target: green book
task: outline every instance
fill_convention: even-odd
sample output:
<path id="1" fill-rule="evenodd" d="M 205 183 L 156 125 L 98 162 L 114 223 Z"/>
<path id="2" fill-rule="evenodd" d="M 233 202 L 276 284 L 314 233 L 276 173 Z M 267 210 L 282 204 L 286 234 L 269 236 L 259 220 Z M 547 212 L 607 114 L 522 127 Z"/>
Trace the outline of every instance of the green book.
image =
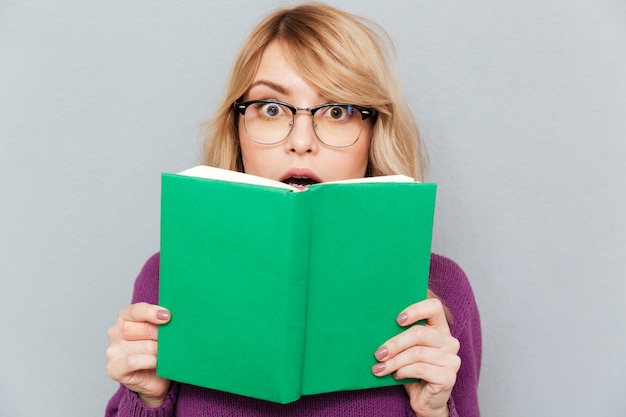
<path id="1" fill-rule="evenodd" d="M 427 291 L 436 185 L 419 183 L 401 176 L 367 178 L 343 182 L 318 184 L 299 190 L 285 184 L 246 174 L 201 166 L 180 174 L 162 174 L 161 243 L 159 304 L 172 312 L 171 322 L 159 328 L 157 375 L 172 380 L 279 403 L 293 402 L 303 395 L 403 384 L 390 376 L 375 377 L 370 368 L 376 363 L 374 353 L 385 341 L 403 330 L 394 319 L 406 307 L 425 298 Z"/>

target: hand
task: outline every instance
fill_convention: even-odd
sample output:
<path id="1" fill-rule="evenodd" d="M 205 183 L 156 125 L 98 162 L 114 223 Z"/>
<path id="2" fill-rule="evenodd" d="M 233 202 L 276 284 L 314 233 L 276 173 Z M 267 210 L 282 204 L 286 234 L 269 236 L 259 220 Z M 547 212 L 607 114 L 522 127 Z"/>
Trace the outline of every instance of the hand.
<path id="1" fill-rule="evenodd" d="M 140 303 L 127 306 L 120 311 L 117 322 L 108 331 L 110 345 L 106 352 L 108 360 L 107 369 L 108 375 L 114 380 L 123 384 L 131 390 L 136 392 L 144 403 L 151 407 L 158 407 L 163 403 L 169 389 L 170 381 L 156 376 L 156 361 L 158 330 L 157 326 L 168 322 L 170 318 L 170 313 L 158 306 L 145 303 Z"/>
<path id="2" fill-rule="evenodd" d="M 372 371 L 377 377 L 393 373 L 396 379 L 412 378 L 421 380 L 405 384 L 411 406 L 418 417 L 450 416 L 447 403 L 452 391 L 461 362 L 458 355 L 459 343 L 451 334 L 441 301 L 434 297 L 409 306 L 396 319 L 401 326 L 411 326 L 401 333 L 385 342 L 383 346 L 376 351 L 375 355 L 379 363 L 373 366 Z M 426 325 L 412 325 L 423 319 Z"/>

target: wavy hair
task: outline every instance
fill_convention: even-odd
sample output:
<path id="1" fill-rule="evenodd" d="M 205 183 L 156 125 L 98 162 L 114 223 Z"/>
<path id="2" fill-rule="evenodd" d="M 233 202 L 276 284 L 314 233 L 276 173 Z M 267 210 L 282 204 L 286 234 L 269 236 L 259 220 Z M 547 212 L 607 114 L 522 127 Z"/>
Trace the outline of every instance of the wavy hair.
<path id="1" fill-rule="evenodd" d="M 232 104 L 243 97 L 252 83 L 267 45 L 277 40 L 288 52 L 301 77 L 331 101 L 355 103 L 362 106 L 375 108 L 378 112 L 373 128 L 369 151 L 368 176 L 404 174 L 423 182 L 427 170 L 428 160 L 415 118 L 401 89 L 397 67 L 395 48 L 391 39 L 384 29 L 371 20 L 319 3 L 306 3 L 293 7 L 279 9 L 269 15 L 256 26 L 244 42 L 234 62 L 223 98 L 213 119 L 207 123 L 201 160 L 203 164 L 234 170 L 243 171 L 237 126 L 237 117 Z"/>

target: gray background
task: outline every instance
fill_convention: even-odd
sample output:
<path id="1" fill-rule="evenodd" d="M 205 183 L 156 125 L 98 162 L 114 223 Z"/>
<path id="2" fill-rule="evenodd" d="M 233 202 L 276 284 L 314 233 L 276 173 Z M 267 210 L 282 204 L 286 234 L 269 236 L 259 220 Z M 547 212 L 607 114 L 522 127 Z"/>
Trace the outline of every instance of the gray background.
<path id="1" fill-rule="evenodd" d="M 484 416 L 619 416 L 626 411 L 625 259 L 626 53 L 626 3 L 620 0 L 438 1 L 345 1 L 331 3 L 378 20 L 396 40 L 404 86 L 424 133 L 432 158 L 431 180 L 440 183 L 434 249 L 460 262 L 472 281 L 482 313 L 485 355 L 479 395 Z M 220 95 L 235 52 L 243 38 L 264 13 L 285 1 L 263 0 L 228 2 L 170 1 L 0 0 L 0 310 L 2 317 L 0 351 L 0 416 L 100 416 L 116 385 L 105 375 L 106 330 L 130 297 L 133 281 L 146 258 L 159 249 L 160 172 L 175 172 L 196 164 L 200 124 L 212 113 Z"/>

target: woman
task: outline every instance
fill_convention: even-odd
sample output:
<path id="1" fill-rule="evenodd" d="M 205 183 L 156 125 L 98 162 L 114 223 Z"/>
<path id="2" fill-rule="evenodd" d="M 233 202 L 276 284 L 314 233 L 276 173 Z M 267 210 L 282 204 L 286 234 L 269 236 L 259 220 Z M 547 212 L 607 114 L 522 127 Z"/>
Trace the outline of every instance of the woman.
<path id="1" fill-rule="evenodd" d="M 209 127 L 203 158 L 205 164 L 249 173 L 299 185 L 376 175 L 404 174 L 423 180 L 428 161 L 415 121 L 401 92 L 397 74 L 389 65 L 394 62 L 393 47 L 384 31 L 372 22 L 321 4 L 305 4 L 292 8 L 279 10 L 269 16 L 253 30 L 236 58 L 224 99 Z M 371 371 L 378 376 L 392 374 L 399 379 L 419 379 L 401 386 L 307 396 L 291 404 L 281 405 L 165 380 L 155 375 L 158 326 L 170 320 L 170 312 L 158 306 L 159 254 L 148 260 L 136 281 L 132 304 L 121 310 L 117 323 L 109 329 L 108 374 L 122 385 L 108 404 L 106 416 L 327 416 L 478 416 L 477 388 L 480 365 L 481 343 L 479 316 L 470 285 L 460 267 L 444 257 L 432 255 L 429 282 L 429 298 L 408 307 L 398 315 L 397 322 L 406 329 L 380 346 L 373 354 L 378 361 Z M 288 121 L 268 127 L 268 121 L 278 118 Z M 336 120 L 342 123 L 342 129 L 330 128 Z M 425 326 L 411 326 L 421 320 Z"/>

